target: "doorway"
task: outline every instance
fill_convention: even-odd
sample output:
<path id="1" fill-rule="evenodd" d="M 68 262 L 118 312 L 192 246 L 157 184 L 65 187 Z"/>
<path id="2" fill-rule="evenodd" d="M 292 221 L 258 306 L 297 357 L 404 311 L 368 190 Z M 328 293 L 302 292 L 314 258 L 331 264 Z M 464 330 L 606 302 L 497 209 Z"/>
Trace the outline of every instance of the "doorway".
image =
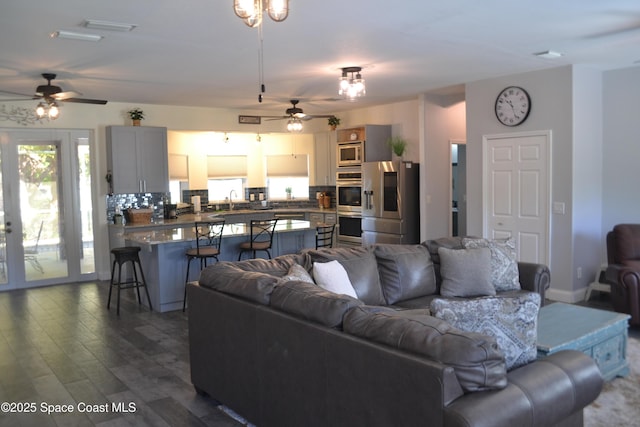
<path id="1" fill-rule="evenodd" d="M 451 214 L 449 217 L 449 236 L 467 236 L 466 224 L 467 212 L 466 189 L 466 141 L 462 140 L 450 140 L 450 188 Z"/>
<path id="2" fill-rule="evenodd" d="M 96 275 L 93 245 L 93 214 L 91 186 L 91 152 L 89 131 L 37 130 L 0 130 L 0 216 L 3 226 L 0 232 L 0 291 L 14 289 L 95 279 Z"/>

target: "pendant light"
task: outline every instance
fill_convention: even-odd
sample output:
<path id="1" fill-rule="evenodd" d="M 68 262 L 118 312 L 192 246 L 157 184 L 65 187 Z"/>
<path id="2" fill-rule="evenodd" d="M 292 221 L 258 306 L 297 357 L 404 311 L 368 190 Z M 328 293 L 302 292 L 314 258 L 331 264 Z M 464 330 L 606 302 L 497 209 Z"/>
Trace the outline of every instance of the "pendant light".
<path id="1" fill-rule="evenodd" d="M 288 17 L 289 7 L 289 0 L 234 0 L 234 11 L 236 15 L 244 21 L 246 25 L 253 28 L 259 26 L 262 22 L 263 11 L 266 9 L 268 15 L 274 22 L 282 22 Z"/>

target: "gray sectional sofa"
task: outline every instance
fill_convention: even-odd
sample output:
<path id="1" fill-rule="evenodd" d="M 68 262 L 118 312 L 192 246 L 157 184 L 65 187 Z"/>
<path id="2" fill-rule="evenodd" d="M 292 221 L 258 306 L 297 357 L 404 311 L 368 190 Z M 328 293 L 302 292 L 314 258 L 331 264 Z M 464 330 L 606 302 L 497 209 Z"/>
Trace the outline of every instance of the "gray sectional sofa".
<path id="1" fill-rule="evenodd" d="M 509 301 L 506 307 L 536 307 L 549 283 L 549 270 L 542 265 L 518 264 L 520 290 L 508 290 L 480 298 L 440 297 L 444 288 L 439 255 L 445 253 L 439 247 L 462 249 L 460 239 L 442 239 L 419 245 L 377 245 L 365 247 L 312 250 L 268 260 L 258 259 L 239 262 L 220 262 L 204 269 L 199 281 L 188 284 L 191 379 L 197 391 L 223 403 L 259 427 L 268 426 L 577 426 L 583 425 L 582 410 L 601 393 L 602 379 L 594 360 L 579 352 L 567 350 L 541 359 L 510 366 L 495 336 L 459 329 L 429 310 L 441 303 L 451 311 L 451 302 L 468 304 Z M 347 273 L 358 298 L 330 292 L 292 272 L 313 271 L 313 264 L 337 260 Z"/>

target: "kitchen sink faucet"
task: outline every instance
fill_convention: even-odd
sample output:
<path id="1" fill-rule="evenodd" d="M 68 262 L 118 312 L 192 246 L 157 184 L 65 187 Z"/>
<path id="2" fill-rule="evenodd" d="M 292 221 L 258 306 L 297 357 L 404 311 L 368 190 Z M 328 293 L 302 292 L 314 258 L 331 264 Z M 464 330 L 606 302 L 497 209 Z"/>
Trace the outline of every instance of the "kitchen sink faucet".
<path id="1" fill-rule="evenodd" d="M 233 210 L 234 205 L 233 202 L 233 194 L 235 194 L 237 198 L 237 194 L 233 188 L 230 192 L 229 197 L 229 209 L 232 210 Z"/>

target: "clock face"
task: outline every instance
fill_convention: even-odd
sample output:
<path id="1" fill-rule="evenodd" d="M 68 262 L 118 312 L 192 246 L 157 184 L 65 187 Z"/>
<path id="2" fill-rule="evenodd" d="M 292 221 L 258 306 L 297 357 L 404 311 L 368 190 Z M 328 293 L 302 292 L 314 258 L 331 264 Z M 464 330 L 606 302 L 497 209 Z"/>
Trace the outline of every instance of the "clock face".
<path id="1" fill-rule="evenodd" d="M 531 107 L 531 102 L 528 94 L 523 88 L 512 86 L 504 89 L 501 92 L 498 96 L 495 103 L 495 113 L 498 120 L 503 124 L 509 126 L 516 126 L 524 122 L 528 117 Z"/>

